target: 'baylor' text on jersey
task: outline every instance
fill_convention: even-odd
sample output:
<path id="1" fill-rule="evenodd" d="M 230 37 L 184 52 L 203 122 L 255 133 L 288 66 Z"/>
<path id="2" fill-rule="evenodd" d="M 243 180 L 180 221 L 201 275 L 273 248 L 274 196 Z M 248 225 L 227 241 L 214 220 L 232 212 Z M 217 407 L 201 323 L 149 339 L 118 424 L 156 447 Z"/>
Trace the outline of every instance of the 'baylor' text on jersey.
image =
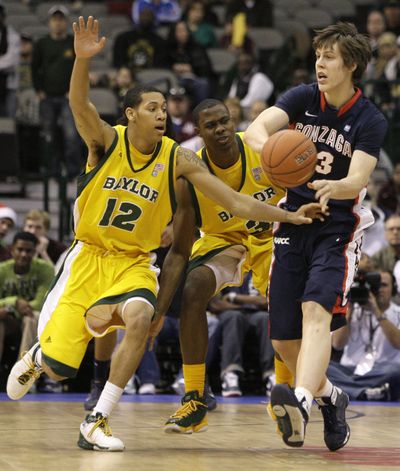
<path id="1" fill-rule="evenodd" d="M 234 216 L 225 209 L 213 202 L 192 186 L 191 188 L 192 192 L 199 225 L 203 233 L 210 234 L 222 234 L 230 232 L 242 232 L 250 234 L 271 234 L 271 224 L 268 223 L 246 220 Z M 261 168 L 260 156 L 244 143 L 243 138 L 243 133 L 238 133 L 236 136 L 240 151 L 241 167 L 241 177 L 240 186 L 238 192 L 249 195 L 261 201 L 269 204 L 276 205 L 285 193 L 283 189 L 273 185 Z M 212 173 L 214 173 L 205 148 L 197 153 L 205 162 Z M 223 179 L 223 173 L 218 177 Z"/>

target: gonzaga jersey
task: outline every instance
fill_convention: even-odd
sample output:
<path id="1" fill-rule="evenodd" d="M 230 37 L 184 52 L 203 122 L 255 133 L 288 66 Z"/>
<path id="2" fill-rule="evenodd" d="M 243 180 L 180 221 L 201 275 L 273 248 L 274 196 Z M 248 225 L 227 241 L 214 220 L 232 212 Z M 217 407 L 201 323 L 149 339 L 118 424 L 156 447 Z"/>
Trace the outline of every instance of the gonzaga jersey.
<path id="1" fill-rule="evenodd" d="M 199 227 L 204 234 L 221 234 L 235 232 L 251 234 L 266 234 L 271 232 L 269 223 L 242 219 L 231 214 L 224 208 L 218 205 L 206 197 L 198 190 L 191 186 L 192 193 Z M 244 143 L 243 138 L 243 133 L 237 133 L 236 137 L 240 152 L 241 166 L 241 176 L 238 192 L 249 195 L 259 200 L 273 205 L 277 204 L 284 194 L 284 191 L 271 183 L 266 175 L 262 170 L 260 162 L 260 156 Z M 205 162 L 212 173 L 214 173 L 208 157 L 205 146 L 197 153 Z"/>
<path id="2" fill-rule="evenodd" d="M 311 139 L 317 148 L 318 158 L 316 169 L 311 181 L 321 179 L 338 180 L 347 176 L 353 152 L 358 149 L 378 158 L 387 129 L 387 122 L 382 113 L 357 89 L 353 97 L 339 109 L 334 109 L 327 104 L 324 94 L 319 91 L 317 83 L 309 85 L 300 85 L 284 93 L 277 101 L 275 105 L 285 111 L 288 115 L 291 128 L 301 132 Z M 306 202 L 315 202 L 315 191 L 310 189 L 309 190 L 306 184 L 287 190 L 287 203 L 296 207 Z M 360 204 L 365 194 L 365 189 L 356 200 L 330 200 L 329 205 L 330 209 L 342 211 L 351 209 L 356 202 Z"/>
<path id="3" fill-rule="evenodd" d="M 78 195 L 74 209 L 74 226 L 76 239 L 111 251 L 125 252 L 133 255 L 149 252 L 159 247 L 162 232 L 172 217 L 175 201 L 174 189 L 175 175 L 175 152 L 178 144 L 165 136 L 157 145 L 150 159 L 145 163 L 135 164 L 135 149 L 129 143 L 126 126 L 115 126 L 116 135 L 111 147 L 95 167 L 78 179 Z"/>

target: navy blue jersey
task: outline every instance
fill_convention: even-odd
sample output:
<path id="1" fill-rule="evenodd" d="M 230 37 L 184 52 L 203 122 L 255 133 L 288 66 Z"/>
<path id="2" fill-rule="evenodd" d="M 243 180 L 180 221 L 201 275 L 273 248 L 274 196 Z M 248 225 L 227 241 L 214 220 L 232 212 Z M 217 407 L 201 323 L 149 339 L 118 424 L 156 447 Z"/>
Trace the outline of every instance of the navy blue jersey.
<path id="1" fill-rule="evenodd" d="M 290 128 L 300 131 L 312 140 L 316 146 L 318 154 L 318 161 L 316 169 L 311 181 L 321 179 L 338 180 L 347 177 L 353 151 L 358 150 L 363 151 L 377 159 L 387 131 L 387 122 L 383 115 L 358 89 L 353 97 L 338 110 L 331 107 L 327 104 L 324 94 L 319 91 L 318 86 L 315 82 L 309 85 L 300 85 L 284 93 L 277 101 L 275 105 L 285 111 L 289 117 Z M 287 200 L 288 206 L 297 207 L 306 202 L 315 202 L 315 191 L 310 189 L 305 185 L 287 190 Z M 365 194 L 365 190 L 356 200 L 329 200 L 329 206 L 331 210 L 350 210 L 356 202 L 360 202 Z"/>

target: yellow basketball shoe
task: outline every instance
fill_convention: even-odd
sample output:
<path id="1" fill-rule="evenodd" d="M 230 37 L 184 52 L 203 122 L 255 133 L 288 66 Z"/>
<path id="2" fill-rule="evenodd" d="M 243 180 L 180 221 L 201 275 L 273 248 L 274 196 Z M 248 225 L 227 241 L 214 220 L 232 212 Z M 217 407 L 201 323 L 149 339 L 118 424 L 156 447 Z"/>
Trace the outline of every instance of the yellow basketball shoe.
<path id="1" fill-rule="evenodd" d="M 182 405 L 166 422 L 164 428 L 165 432 L 169 433 L 174 432 L 179 433 L 190 434 L 194 432 L 203 432 L 207 430 L 208 426 L 207 412 L 208 408 L 204 398 L 199 396 L 198 390 L 194 390 L 185 394 L 181 401 Z"/>

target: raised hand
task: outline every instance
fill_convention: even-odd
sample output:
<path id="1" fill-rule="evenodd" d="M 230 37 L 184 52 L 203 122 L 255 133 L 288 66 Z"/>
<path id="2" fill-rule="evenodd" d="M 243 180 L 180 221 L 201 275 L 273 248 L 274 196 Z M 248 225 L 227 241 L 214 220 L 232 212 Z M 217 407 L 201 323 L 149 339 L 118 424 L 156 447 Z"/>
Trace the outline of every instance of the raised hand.
<path id="1" fill-rule="evenodd" d="M 75 53 L 77 58 L 91 58 L 100 52 L 105 47 L 106 38 L 102 36 L 99 41 L 99 22 L 89 15 L 86 25 L 83 17 L 79 16 L 78 23 L 73 22 L 74 40 L 74 45 Z"/>

